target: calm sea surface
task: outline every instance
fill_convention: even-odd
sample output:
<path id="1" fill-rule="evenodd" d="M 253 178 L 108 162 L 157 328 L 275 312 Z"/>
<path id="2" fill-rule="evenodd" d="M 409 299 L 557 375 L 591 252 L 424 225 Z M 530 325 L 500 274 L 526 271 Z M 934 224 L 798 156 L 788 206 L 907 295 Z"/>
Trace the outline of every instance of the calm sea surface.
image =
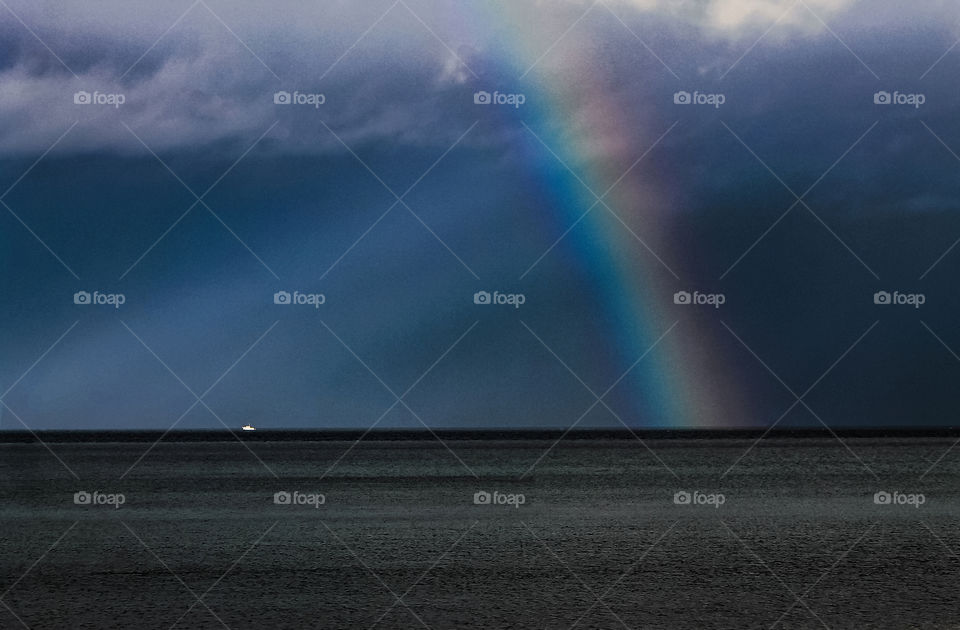
<path id="1" fill-rule="evenodd" d="M 148 443 L 50 444 L 54 454 L 37 444 L 0 444 L 0 628 L 437 628 L 931 628 L 960 628 L 960 446 L 945 455 L 953 439 L 848 439 L 844 445 L 829 439 L 775 439 L 750 448 L 753 440 L 652 440 L 645 446 L 632 440 L 562 442 L 548 453 L 551 441 L 448 441 L 451 451 L 436 442 L 368 442 L 351 449 L 351 442 L 161 443 L 144 456 Z"/>

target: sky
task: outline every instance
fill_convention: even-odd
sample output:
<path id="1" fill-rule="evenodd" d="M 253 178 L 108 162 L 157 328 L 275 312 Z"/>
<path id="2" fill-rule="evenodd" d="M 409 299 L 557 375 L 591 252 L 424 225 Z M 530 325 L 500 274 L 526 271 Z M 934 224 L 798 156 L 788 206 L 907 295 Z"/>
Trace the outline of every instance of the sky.
<path id="1" fill-rule="evenodd" d="M 236 3 L 208 0 L 157 3 L 2 1 L 0 21 L 0 429 L 235 429 L 248 422 L 262 428 L 701 428 L 954 426 L 960 394 L 960 333 L 954 325 L 960 302 L 952 280 L 960 270 L 960 123 L 954 77 L 960 68 L 960 12 L 954 3 L 828 0 L 521 0 L 470 3 L 414 0 Z"/>

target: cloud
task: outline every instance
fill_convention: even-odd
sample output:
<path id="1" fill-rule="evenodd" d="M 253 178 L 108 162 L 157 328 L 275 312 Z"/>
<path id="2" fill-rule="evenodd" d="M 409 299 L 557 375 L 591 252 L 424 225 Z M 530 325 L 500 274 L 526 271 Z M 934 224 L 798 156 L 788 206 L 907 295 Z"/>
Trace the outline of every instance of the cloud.
<path id="1" fill-rule="evenodd" d="M 122 1 L 61 5 L 50 2 L 10 2 L 19 17 L 45 42 L 44 46 L 16 19 L 0 24 L 0 38 L 8 45 L 0 55 L 0 157 L 41 153 L 75 121 L 80 121 L 53 154 L 92 152 L 139 153 L 146 151 L 124 126 L 130 126 L 154 151 L 190 151 L 220 146 L 235 156 L 277 121 L 264 146 L 288 152 L 343 152 L 343 147 L 323 128 L 320 119 L 351 145 L 384 142 L 447 148 L 477 117 L 469 99 L 480 77 L 483 83 L 511 82 L 504 57 L 527 68 L 582 11 L 582 0 L 520 1 L 492 19 L 527 25 L 523 34 L 538 44 L 523 52 L 508 38 L 510 29 L 465 26 L 465 9 L 441 3 L 427 10 L 411 3 L 422 23 L 399 5 L 384 14 L 389 5 L 371 7 L 342 2 L 307 5 L 290 0 L 265 9 L 210 2 L 191 4 L 132 7 Z M 806 0 L 793 6 L 780 0 L 608 0 L 625 23 L 659 29 L 657 47 L 672 63 L 682 50 L 700 64 L 722 59 L 726 68 L 780 17 L 782 21 L 765 37 L 764 46 L 797 35 L 826 32 L 822 19 L 843 32 L 853 0 Z M 588 109 L 600 99 L 577 92 L 607 60 L 597 59 L 564 67 L 566 96 Z M 568 40 L 584 37 L 587 42 L 615 41 L 625 33 L 617 21 L 589 18 L 579 24 Z M 273 93 L 280 90 L 324 93 L 326 101 L 322 108 L 274 106 Z M 125 103 L 119 108 L 74 105 L 73 96 L 78 90 L 124 95 Z M 481 125 L 465 143 L 491 143 L 499 140 Z M 873 11 L 888 16 L 897 8 L 882 0 Z M 551 53 L 554 58 L 569 51 L 570 40 Z M 583 112 L 571 112 L 574 120 L 584 119 Z M 538 67 L 538 72 L 550 66 L 549 58 Z"/>
<path id="2" fill-rule="evenodd" d="M 15 6 L 14 11 L 40 36 L 42 44 L 20 23 L 8 20 L 0 29 L 0 39 L 10 43 L 0 58 L 0 155 L 25 155 L 44 151 L 75 120 L 80 123 L 56 148 L 55 154 L 90 152 L 143 153 L 145 149 L 126 127 L 133 129 L 151 149 L 159 152 L 211 146 L 218 143 L 247 145 L 275 122 L 280 122 L 268 139 L 282 141 L 285 150 L 319 152 L 343 149 L 318 121 L 322 120 L 349 142 L 380 140 L 448 144 L 457 137 L 447 138 L 437 123 L 449 109 L 450 90 L 466 82 L 470 74 L 455 56 L 441 46 L 412 51 L 403 45 L 413 27 L 430 36 L 421 25 L 388 24 L 356 41 L 377 17 L 364 8 L 345 9 L 332 21 L 327 9 L 290 4 L 262 14 L 253 9 L 238 11 L 216 5 L 216 15 L 199 4 L 166 34 L 156 24 L 174 24 L 178 13 L 147 8 L 142 15 L 120 6 L 107 4 L 47 12 L 42 4 Z M 321 93 L 327 98 L 322 109 L 275 105 L 273 95 L 279 90 Z M 122 94 L 121 107 L 75 104 L 75 93 Z"/>
<path id="3" fill-rule="evenodd" d="M 808 33 L 827 29 L 816 16 L 826 19 L 848 8 L 853 4 L 853 0 L 807 0 L 800 2 L 777 0 L 677 0 L 619 0 L 620 4 L 629 6 L 643 13 L 655 13 L 686 21 L 717 35 L 732 38 L 738 38 L 757 28 L 766 29 L 776 23 L 781 26 L 799 29 Z"/>

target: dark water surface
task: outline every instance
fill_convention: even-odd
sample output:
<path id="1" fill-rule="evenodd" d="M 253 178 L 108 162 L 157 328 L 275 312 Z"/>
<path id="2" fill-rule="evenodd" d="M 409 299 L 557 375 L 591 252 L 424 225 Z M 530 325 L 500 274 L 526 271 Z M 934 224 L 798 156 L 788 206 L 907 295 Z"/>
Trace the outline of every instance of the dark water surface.
<path id="1" fill-rule="evenodd" d="M 750 448 L 754 440 L 652 440 L 648 449 L 635 440 L 562 442 L 547 453 L 552 441 L 449 441 L 452 452 L 437 442 L 369 442 L 350 449 L 352 442 L 204 442 L 159 444 L 143 457 L 149 443 L 50 443 L 61 462 L 40 444 L 0 444 L 0 628 L 323 628 L 651 628 L 960 628 L 960 447 L 946 454 L 954 439 L 933 437 L 908 439 L 844 438 L 847 447 L 833 439 L 777 439 Z M 123 505 L 76 505 L 74 492 L 123 494 Z M 324 495 L 323 506 L 275 504 L 274 492 Z M 475 505 L 475 494 L 482 489 L 516 505 Z M 873 497 L 879 490 L 918 505 L 877 505 Z M 674 494 L 681 491 L 721 506 L 675 504 Z"/>

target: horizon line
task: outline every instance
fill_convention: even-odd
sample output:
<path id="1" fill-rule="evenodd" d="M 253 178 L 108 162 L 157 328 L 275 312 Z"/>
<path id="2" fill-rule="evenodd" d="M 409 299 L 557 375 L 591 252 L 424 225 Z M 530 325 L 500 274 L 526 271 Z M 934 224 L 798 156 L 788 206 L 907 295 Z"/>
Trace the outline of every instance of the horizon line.
<path id="1" fill-rule="evenodd" d="M 341 440 L 368 441 L 417 441 L 442 439 L 459 440 L 487 440 L 562 439 L 570 440 L 601 439 L 717 439 L 810 438 L 947 437 L 960 437 L 960 427 L 933 427 L 822 428 L 689 428 L 644 428 L 640 429 L 614 428 L 607 429 L 515 428 L 378 429 L 336 428 L 266 428 L 253 431 L 224 428 L 164 430 L 160 429 L 48 429 L 44 430 L 0 429 L 0 443 L 77 442 L 116 441 L 123 442 L 152 441 L 225 441 L 239 438 L 251 441 L 333 441 Z"/>

